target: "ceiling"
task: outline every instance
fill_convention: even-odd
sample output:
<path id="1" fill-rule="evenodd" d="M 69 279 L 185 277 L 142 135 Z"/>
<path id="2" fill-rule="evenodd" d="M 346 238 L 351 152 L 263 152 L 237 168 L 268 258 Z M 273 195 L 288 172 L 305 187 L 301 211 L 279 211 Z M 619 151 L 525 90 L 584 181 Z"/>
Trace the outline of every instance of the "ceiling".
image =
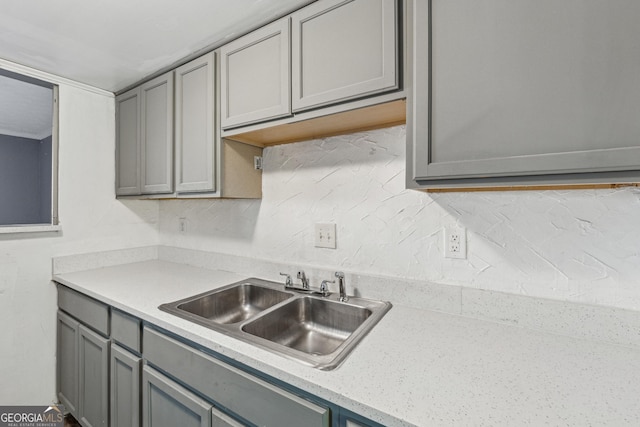
<path id="1" fill-rule="evenodd" d="M 97 0 L 20 0 L 3 2 L 0 17 L 0 58 L 112 92 L 117 92 L 205 48 L 222 44 L 225 39 L 230 39 L 275 19 L 311 2 L 310 0 Z"/>

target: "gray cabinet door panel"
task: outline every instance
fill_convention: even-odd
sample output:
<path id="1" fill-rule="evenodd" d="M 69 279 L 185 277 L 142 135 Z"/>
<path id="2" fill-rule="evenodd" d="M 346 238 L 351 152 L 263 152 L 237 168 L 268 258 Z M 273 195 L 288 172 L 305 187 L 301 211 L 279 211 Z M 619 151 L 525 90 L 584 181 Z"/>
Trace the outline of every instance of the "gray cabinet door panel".
<path id="1" fill-rule="evenodd" d="M 140 89 L 141 93 L 141 182 L 142 194 L 169 193 L 173 192 L 173 108 L 174 92 L 173 73 L 172 71 L 143 84 Z"/>
<path id="2" fill-rule="evenodd" d="M 330 422 L 330 413 L 328 409 L 315 404 L 266 382 L 203 353 L 193 349 L 154 330 L 145 328 L 143 332 L 143 354 L 145 359 L 187 384 L 239 416 L 256 425 L 277 427 L 284 426 L 328 427 Z"/>
<path id="3" fill-rule="evenodd" d="M 228 416 L 215 408 L 212 408 L 212 427 L 244 427 L 244 425 Z"/>
<path id="4" fill-rule="evenodd" d="M 73 290 L 62 285 L 58 285 L 58 304 L 59 308 L 68 313 L 82 322 L 87 325 L 106 336 L 109 336 L 109 307 L 105 304 Z"/>
<path id="5" fill-rule="evenodd" d="M 215 174 L 215 120 L 215 56 L 213 52 L 176 69 L 176 192 L 211 192 L 216 190 Z"/>
<path id="6" fill-rule="evenodd" d="M 259 29 L 222 47 L 220 51 L 221 59 L 221 125 L 224 129 L 286 116 L 291 114 L 290 79 L 291 74 L 290 63 L 290 37 L 289 18 L 283 18 Z"/>
<path id="7" fill-rule="evenodd" d="M 140 195 L 141 185 L 139 170 L 140 150 L 140 90 L 136 88 L 116 97 L 116 195 Z"/>
<path id="8" fill-rule="evenodd" d="M 80 324 L 79 329 L 79 409 L 78 413 L 82 424 L 87 427 L 108 426 L 109 406 L 109 340 L 101 336 Z"/>
<path id="9" fill-rule="evenodd" d="M 411 16 L 412 100 L 409 104 L 408 131 L 409 178 L 427 185 L 440 182 L 450 184 L 458 180 L 465 185 L 484 181 L 504 184 L 528 182 L 563 184 L 638 181 L 640 174 L 640 56 L 627 54 L 635 48 L 636 25 L 626 18 L 640 14 L 640 4 L 631 1 L 605 4 L 597 0 L 584 0 L 571 5 L 561 2 L 514 2 L 507 0 L 476 2 L 472 0 L 434 0 L 430 2 L 410 1 Z"/>
<path id="10" fill-rule="evenodd" d="M 293 112 L 399 88 L 398 56 L 398 18 L 396 0 L 321 0 L 292 14 L 292 94 Z"/>
<path id="11" fill-rule="evenodd" d="M 143 427 L 211 427 L 211 404 L 196 396 L 148 366 L 144 366 L 142 379 L 143 389 Z"/>
<path id="12" fill-rule="evenodd" d="M 132 354 L 120 347 L 112 343 L 111 347 L 110 380 L 110 427 L 140 427 L 140 383 L 141 379 L 140 374 L 141 358 Z"/>
<path id="13" fill-rule="evenodd" d="M 78 387 L 78 333 L 79 323 L 74 319 L 58 310 L 57 317 L 57 390 L 58 398 L 68 411 L 77 416 L 79 394 Z"/>

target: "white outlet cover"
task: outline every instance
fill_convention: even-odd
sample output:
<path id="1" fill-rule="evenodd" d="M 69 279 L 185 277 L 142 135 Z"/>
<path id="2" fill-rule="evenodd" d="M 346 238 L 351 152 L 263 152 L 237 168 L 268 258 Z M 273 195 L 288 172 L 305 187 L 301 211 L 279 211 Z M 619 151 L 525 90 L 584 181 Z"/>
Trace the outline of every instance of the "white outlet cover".
<path id="1" fill-rule="evenodd" d="M 457 226 L 444 227 L 444 255 L 446 258 L 461 259 L 467 259 L 467 249 L 466 228 Z"/>
<path id="2" fill-rule="evenodd" d="M 315 241 L 314 246 L 319 248 L 323 248 L 336 249 L 336 224 L 332 223 L 315 223 Z"/>

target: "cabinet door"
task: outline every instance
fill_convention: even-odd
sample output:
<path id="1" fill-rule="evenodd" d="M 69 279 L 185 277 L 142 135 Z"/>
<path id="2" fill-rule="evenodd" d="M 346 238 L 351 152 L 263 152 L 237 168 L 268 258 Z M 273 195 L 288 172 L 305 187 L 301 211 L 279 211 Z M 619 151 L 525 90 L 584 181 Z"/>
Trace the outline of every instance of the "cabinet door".
<path id="1" fill-rule="evenodd" d="M 143 194 L 166 193 L 173 193 L 173 107 L 174 99 L 173 72 L 169 72 L 142 85 L 140 89 L 141 103 L 141 182 Z"/>
<path id="2" fill-rule="evenodd" d="M 228 416 L 215 408 L 212 408 L 212 422 L 211 427 L 244 427 L 244 425 Z"/>
<path id="3" fill-rule="evenodd" d="M 87 427 L 108 426 L 109 378 L 109 340 L 88 329 L 84 325 L 79 325 L 79 369 L 78 373 L 79 387 L 79 408 L 78 413 L 80 422 Z"/>
<path id="4" fill-rule="evenodd" d="M 57 318 L 57 393 L 60 401 L 73 415 L 77 415 L 79 395 L 78 386 L 78 343 L 79 323 L 68 315 L 58 311 Z"/>
<path id="5" fill-rule="evenodd" d="M 624 7 L 612 7 L 597 0 L 584 0 L 570 5 L 565 2 L 513 2 L 506 0 L 488 2 L 435 0 L 430 2 L 412 1 L 410 17 L 413 66 L 407 68 L 414 72 L 407 130 L 408 150 L 409 179 L 430 187 L 459 187 L 541 184 L 583 184 L 638 181 L 640 169 L 640 56 L 627 54 L 635 49 L 637 26 L 626 18 L 640 14 L 640 2 L 627 2 Z"/>
<path id="6" fill-rule="evenodd" d="M 215 111 L 215 82 L 214 78 L 215 62 L 214 53 L 210 53 L 176 69 L 176 192 L 211 192 L 216 190 L 215 173 L 215 133 L 214 129 Z"/>
<path id="7" fill-rule="evenodd" d="M 139 195 L 141 190 L 140 170 L 140 92 L 138 88 L 136 88 L 116 97 L 116 195 Z"/>
<path id="8" fill-rule="evenodd" d="M 290 41 L 289 18 L 283 18 L 230 43 L 221 48 L 221 125 L 224 129 L 286 116 L 290 114 L 291 107 L 290 98 Z"/>
<path id="9" fill-rule="evenodd" d="M 211 411 L 212 405 L 182 387 L 148 366 L 144 366 L 142 379 L 143 389 L 143 427 L 211 427 Z"/>
<path id="10" fill-rule="evenodd" d="M 110 380 L 110 427 L 140 427 L 140 373 L 141 359 L 118 346 L 112 343 L 111 347 Z"/>
<path id="11" fill-rule="evenodd" d="M 292 15 L 292 84 L 293 112 L 399 88 L 398 55 L 398 18 L 396 0 L 322 0 L 302 9 Z"/>

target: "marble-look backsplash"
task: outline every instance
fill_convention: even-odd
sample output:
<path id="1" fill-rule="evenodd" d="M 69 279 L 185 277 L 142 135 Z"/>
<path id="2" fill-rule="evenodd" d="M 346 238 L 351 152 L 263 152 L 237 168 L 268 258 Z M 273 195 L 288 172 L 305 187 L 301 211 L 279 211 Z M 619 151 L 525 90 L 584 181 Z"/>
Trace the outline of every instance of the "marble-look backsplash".
<path id="1" fill-rule="evenodd" d="M 640 190 L 633 188 L 602 190 L 576 190 L 431 194 L 405 189 L 405 127 L 399 127 L 272 147 L 264 150 L 263 200 L 176 200 L 160 202 L 160 244 L 243 256 L 292 264 L 303 264 L 397 278 L 429 281 L 466 287 L 640 310 Z M 467 228 L 468 259 L 446 259 L 443 255 L 443 226 L 457 224 Z M 313 247 L 315 222 L 333 222 L 337 224 L 337 250 Z M 179 233 L 179 218 L 187 218 L 187 232 Z"/>

